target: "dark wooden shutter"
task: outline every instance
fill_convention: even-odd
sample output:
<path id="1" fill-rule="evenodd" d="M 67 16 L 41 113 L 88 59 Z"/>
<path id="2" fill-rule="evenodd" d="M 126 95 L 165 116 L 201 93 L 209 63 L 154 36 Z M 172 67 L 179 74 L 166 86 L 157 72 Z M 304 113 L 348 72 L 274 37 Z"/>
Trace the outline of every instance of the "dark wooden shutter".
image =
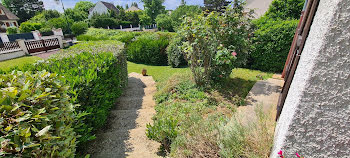
<path id="1" fill-rule="evenodd" d="M 300 59 L 300 56 L 302 52 L 308 35 L 310 30 L 311 25 L 317 9 L 319 2 L 319 0 L 308 0 L 305 12 L 301 15 L 301 20 L 298 27 L 292 44 L 291 49 L 286 62 L 283 74 L 285 82 L 280 95 L 279 97 L 279 101 L 277 107 L 277 111 L 276 120 L 278 120 L 283 108 L 290 87 L 296 70 Z"/>

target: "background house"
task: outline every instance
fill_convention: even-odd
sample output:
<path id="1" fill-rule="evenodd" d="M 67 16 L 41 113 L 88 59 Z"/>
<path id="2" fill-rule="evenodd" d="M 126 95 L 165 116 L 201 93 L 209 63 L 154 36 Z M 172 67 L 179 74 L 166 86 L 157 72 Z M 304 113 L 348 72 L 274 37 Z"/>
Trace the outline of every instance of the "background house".
<path id="1" fill-rule="evenodd" d="M 254 10 L 254 14 L 253 14 L 255 18 L 258 18 L 265 14 L 265 12 L 267 12 L 269 8 L 269 7 L 273 0 L 246 0 L 245 2 L 246 4 L 245 9 L 246 7 L 246 12 L 249 12 L 250 9 L 253 9 Z"/>
<path id="2" fill-rule="evenodd" d="M 108 11 L 113 11 L 117 13 L 118 14 L 119 14 L 119 10 L 114 4 L 106 2 L 100 1 L 96 3 L 95 7 L 91 8 L 89 11 L 89 16 L 87 17 L 91 18 L 94 14 L 106 14 L 110 12 Z"/>
<path id="3" fill-rule="evenodd" d="M 132 6 L 125 11 L 127 12 L 139 11 L 143 11 L 141 9 L 135 6 Z"/>
<path id="4" fill-rule="evenodd" d="M 20 19 L 9 10 L 7 8 L 0 4 L 0 19 L 1 27 L 5 28 L 12 27 L 19 27 L 18 22 L 16 22 Z"/>

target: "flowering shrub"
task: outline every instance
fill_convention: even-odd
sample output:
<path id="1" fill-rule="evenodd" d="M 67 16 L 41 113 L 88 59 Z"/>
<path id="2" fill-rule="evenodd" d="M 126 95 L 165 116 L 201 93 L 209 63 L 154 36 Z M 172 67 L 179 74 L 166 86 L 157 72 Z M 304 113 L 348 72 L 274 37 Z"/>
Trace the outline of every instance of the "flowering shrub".
<path id="1" fill-rule="evenodd" d="M 223 13 L 212 12 L 208 14 L 204 13 L 193 18 L 186 18 L 182 24 L 182 28 L 178 33 L 187 41 L 183 43 L 182 48 L 193 72 L 195 80 L 198 85 L 205 85 L 211 81 L 226 78 L 230 75 L 233 68 L 245 64 L 249 46 L 249 40 L 248 38 L 250 21 L 249 16 L 243 16 L 243 4 L 241 5 L 240 0 L 235 0 L 232 5 L 238 6 L 233 9 L 230 7 Z"/>
<path id="2" fill-rule="evenodd" d="M 9 74 L 0 75 L 0 134 L 0 140 L 1 144 L 0 153 L 0 157 L 74 157 L 77 140 L 77 136 L 73 129 L 74 124 L 76 120 L 75 109 L 77 106 L 71 103 L 71 98 L 67 93 L 69 88 L 57 74 L 42 71 L 34 73 L 28 72 L 13 71 Z"/>

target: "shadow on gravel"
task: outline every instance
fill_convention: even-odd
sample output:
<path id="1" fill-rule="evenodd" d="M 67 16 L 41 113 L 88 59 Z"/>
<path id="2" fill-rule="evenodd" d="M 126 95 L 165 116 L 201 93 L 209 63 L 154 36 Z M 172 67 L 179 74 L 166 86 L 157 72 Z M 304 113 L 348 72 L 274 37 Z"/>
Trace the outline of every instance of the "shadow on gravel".
<path id="1" fill-rule="evenodd" d="M 123 94 L 117 101 L 115 106 L 110 112 L 108 120 L 106 125 L 96 133 L 96 139 L 91 142 L 87 152 L 93 158 L 121 158 L 129 156 L 125 154 L 133 150 L 129 144 L 127 144 L 127 140 L 130 138 L 129 131 L 132 129 L 136 128 L 136 120 L 138 117 L 138 111 L 142 106 L 143 98 L 145 95 L 144 89 L 146 86 L 139 78 L 129 77 L 128 81 L 128 85 Z"/>

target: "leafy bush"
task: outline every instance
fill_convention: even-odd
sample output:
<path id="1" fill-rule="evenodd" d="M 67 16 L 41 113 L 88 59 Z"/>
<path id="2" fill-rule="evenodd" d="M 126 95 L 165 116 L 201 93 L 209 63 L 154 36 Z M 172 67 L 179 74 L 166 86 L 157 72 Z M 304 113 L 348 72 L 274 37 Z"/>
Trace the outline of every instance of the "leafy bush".
<path id="1" fill-rule="evenodd" d="M 17 27 L 10 27 L 8 28 L 7 29 L 7 34 L 17 34 L 19 30 L 18 29 Z"/>
<path id="2" fill-rule="evenodd" d="M 73 22 L 73 20 L 68 18 L 64 16 L 62 16 L 58 18 L 54 18 L 49 20 L 48 21 L 45 25 L 47 25 L 47 27 L 52 28 L 61 28 L 65 34 L 66 34 L 70 33 L 70 27 L 68 26 L 72 26 Z"/>
<path id="3" fill-rule="evenodd" d="M 75 153 L 76 141 L 77 136 L 73 130 L 73 127 L 76 120 L 75 111 L 76 106 L 71 103 L 71 99 L 67 94 L 68 86 L 66 86 L 62 79 L 55 74 L 44 71 L 34 73 L 28 72 L 13 71 L 11 74 L 0 75 L 0 108 L 1 114 L 0 122 L 1 134 L 0 138 L 1 144 L 1 149 L 0 156 L 21 157 L 74 157 Z"/>
<path id="4" fill-rule="evenodd" d="M 167 59 L 166 49 L 169 43 L 169 41 L 167 37 L 156 35 L 158 34 L 145 34 L 136 38 L 136 40 L 129 45 L 127 50 L 128 58 L 130 61 L 147 64 L 156 65 L 167 65 L 168 62 Z"/>
<path id="5" fill-rule="evenodd" d="M 35 65 L 28 65 L 23 70 L 47 70 L 58 74 L 64 76 L 63 81 L 71 87 L 68 91 L 72 98 L 74 103 L 78 103 L 82 106 L 76 109 L 81 113 L 78 122 L 75 126 L 75 130 L 81 137 L 79 140 L 80 143 L 84 143 L 92 139 L 94 139 L 93 132 L 105 124 L 110 108 L 114 105 L 115 101 L 121 94 L 123 89 L 127 83 L 127 71 L 126 58 L 123 52 L 123 44 L 119 42 L 107 41 L 102 41 L 100 42 L 86 42 L 73 46 L 68 49 L 63 50 L 46 61 L 36 63 Z"/>
<path id="6" fill-rule="evenodd" d="M 88 24 L 84 22 L 78 22 L 74 23 L 71 27 L 72 33 L 77 36 L 83 34 L 87 31 L 88 27 Z"/>
<path id="7" fill-rule="evenodd" d="M 108 14 L 95 14 L 91 17 L 90 22 L 91 26 L 92 26 L 96 28 L 103 28 L 114 27 L 118 26 L 118 22 Z"/>
<path id="8" fill-rule="evenodd" d="M 284 67 L 285 62 L 288 55 L 291 44 L 293 40 L 294 34 L 299 20 L 276 20 L 262 19 L 255 22 L 257 23 L 259 29 L 255 31 L 253 39 L 253 46 L 252 51 L 250 57 L 249 64 L 251 68 L 260 70 L 264 71 L 275 72 L 282 72 Z"/>
<path id="9" fill-rule="evenodd" d="M 212 12 L 207 15 L 204 13 L 193 18 L 186 18 L 183 24 L 182 28 L 179 32 L 180 36 L 186 40 L 183 44 L 182 48 L 193 72 L 196 83 L 201 86 L 207 85 L 214 80 L 218 80 L 226 78 L 231 74 L 232 70 L 235 66 L 244 64 L 247 56 L 249 45 L 249 41 L 248 37 L 250 25 L 250 21 L 249 16 L 244 16 L 244 7 L 236 7 L 234 8 L 227 8 L 226 12 L 222 14 Z M 237 56 L 239 60 L 236 62 Z"/>
<path id="10" fill-rule="evenodd" d="M 114 40 L 120 41 L 126 44 L 127 45 L 129 45 L 135 37 L 136 37 L 142 34 L 141 32 L 125 32 L 121 33 L 117 35 L 113 36 L 109 39 Z"/>
<path id="11" fill-rule="evenodd" d="M 21 23 L 21 24 L 19 28 L 21 33 L 28 33 L 32 31 L 39 30 L 41 29 L 42 25 L 41 23 L 34 23 L 28 22 L 25 22 Z"/>
<path id="12" fill-rule="evenodd" d="M 184 57 L 184 54 L 181 48 L 183 40 L 181 38 L 177 37 L 170 41 L 170 43 L 168 47 L 167 46 L 168 63 L 170 66 L 175 67 L 179 67 L 187 64 L 187 62 Z"/>

